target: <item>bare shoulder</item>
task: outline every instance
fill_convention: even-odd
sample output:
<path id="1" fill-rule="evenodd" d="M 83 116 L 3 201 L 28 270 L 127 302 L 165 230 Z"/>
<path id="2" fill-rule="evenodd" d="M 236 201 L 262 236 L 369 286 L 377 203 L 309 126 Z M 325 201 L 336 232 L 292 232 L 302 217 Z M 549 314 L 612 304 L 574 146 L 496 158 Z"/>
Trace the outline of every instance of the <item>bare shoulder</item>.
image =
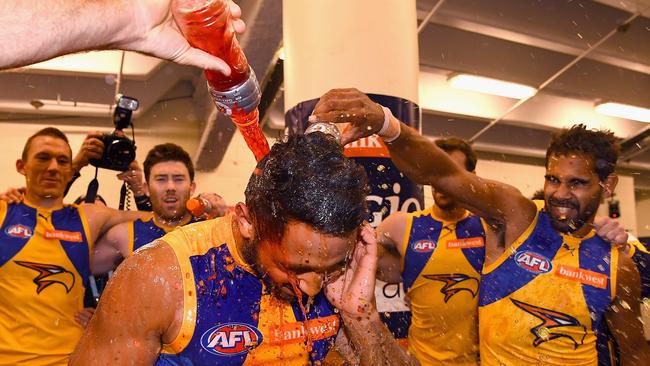
<path id="1" fill-rule="evenodd" d="M 159 330 L 161 335 L 175 322 L 177 305 L 181 303 L 182 310 L 183 292 L 182 279 L 177 259 L 171 247 L 165 242 L 158 240 L 126 258 L 116 271 L 105 293 L 102 298 L 117 299 L 114 303 L 108 302 L 106 306 L 114 309 L 98 309 L 98 311 L 107 310 L 115 314 L 125 308 L 124 303 L 130 303 L 127 312 L 136 312 L 138 318 L 147 319 L 152 328 Z"/>
<path id="2" fill-rule="evenodd" d="M 111 282 L 117 283 L 126 282 L 124 285 L 131 286 L 142 286 L 142 291 L 157 291 L 170 283 L 166 281 L 158 281 L 162 278 L 168 280 L 172 280 L 176 279 L 180 281 L 181 277 L 177 259 L 173 250 L 167 243 L 161 240 L 156 240 L 127 258 L 118 268 Z M 139 278 L 141 281 L 129 282 L 125 280 L 132 278 Z"/>
<path id="3" fill-rule="evenodd" d="M 154 364 L 163 343 L 174 338 L 180 329 L 178 318 L 182 318 L 182 279 L 173 250 L 164 242 L 158 241 L 128 258 L 121 264 L 102 295 L 98 308 L 82 337 L 70 361 L 70 365 L 147 364 Z"/>

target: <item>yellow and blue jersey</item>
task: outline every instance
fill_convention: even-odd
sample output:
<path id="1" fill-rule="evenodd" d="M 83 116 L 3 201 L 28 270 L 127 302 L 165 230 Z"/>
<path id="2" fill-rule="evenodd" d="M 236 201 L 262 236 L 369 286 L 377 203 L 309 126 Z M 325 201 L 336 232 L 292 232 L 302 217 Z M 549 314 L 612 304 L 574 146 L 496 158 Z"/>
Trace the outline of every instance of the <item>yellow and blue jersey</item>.
<path id="1" fill-rule="evenodd" d="M 156 365 L 175 366 L 196 364 L 241 365 L 307 365 L 322 361 L 332 346 L 340 326 L 340 318 L 322 292 L 305 305 L 305 315 L 297 302 L 289 303 L 272 296 L 264 282 L 239 255 L 232 232 L 232 214 L 222 218 L 196 223 L 179 228 L 160 239 L 171 246 L 178 260 L 183 280 L 184 298 L 183 321 L 178 336 L 169 344 L 165 344 Z"/>
<path id="2" fill-rule="evenodd" d="M 90 274 L 90 256 L 89 231 L 83 211 L 74 205 L 67 205 L 57 209 L 43 209 L 29 203 L 9 204 L 0 200 L 0 365 L 30 364 L 39 365 L 67 365 L 69 355 L 74 349 L 84 329 L 74 321 L 74 314 L 83 308 L 84 291 Z"/>
<path id="3" fill-rule="evenodd" d="M 618 251 L 593 232 L 581 239 L 558 233 L 552 226 L 549 216 L 539 204 L 537 217 L 520 238 L 493 263 L 484 267 L 480 291 L 479 308 L 480 350 L 482 365 L 512 365 L 535 364 L 558 365 L 609 365 L 613 363 L 613 357 L 608 340 L 605 314 L 615 296 L 618 255 Z"/>
<path id="4" fill-rule="evenodd" d="M 485 232 L 481 218 L 469 214 L 457 222 L 444 221 L 434 215 L 431 209 L 409 214 L 403 244 L 402 275 L 405 290 L 410 302 L 412 316 L 408 334 L 408 343 L 409 351 L 416 356 L 422 365 L 478 365 L 478 296 L 481 271 L 485 255 Z"/>
<path id="5" fill-rule="evenodd" d="M 147 219 L 138 219 L 134 221 L 128 222 L 129 246 L 129 254 L 143 246 L 163 236 L 167 233 L 177 228 L 177 226 L 167 226 L 161 223 L 158 223 L 156 219 L 152 216 Z M 193 223 L 199 221 L 192 217 L 187 223 Z"/>

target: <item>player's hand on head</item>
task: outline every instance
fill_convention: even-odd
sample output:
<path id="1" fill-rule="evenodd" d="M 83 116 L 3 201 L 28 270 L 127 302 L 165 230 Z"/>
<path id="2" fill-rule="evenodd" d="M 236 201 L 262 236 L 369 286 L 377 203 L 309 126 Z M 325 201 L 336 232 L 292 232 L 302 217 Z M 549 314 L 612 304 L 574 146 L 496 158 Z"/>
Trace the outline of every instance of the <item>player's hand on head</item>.
<path id="1" fill-rule="evenodd" d="M 377 242 L 375 237 L 375 233 L 368 223 L 364 223 L 360 229 L 357 243 L 355 245 L 345 272 L 336 280 L 326 285 L 325 289 L 325 293 L 329 301 L 342 312 L 341 313 L 350 317 L 366 317 L 376 311 L 374 294 L 375 286 L 375 279 L 377 267 Z"/>
<path id="2" fill-rule="evenodd" d="M 349 123 L 349 125 L 343 129 L 342 138 L 342 144 L 346 144 L 361 138 L 377 133 L 382 127 L 384 123 L 384 111 L 380 105 L 374 102 L 365 94 L 358 90 L 353 88 L 347 89 L 332 89 L 323 95 L 315 107 L 312 115 L 309 119 L 310 123 L 322 122 L 341 123 Z"/>

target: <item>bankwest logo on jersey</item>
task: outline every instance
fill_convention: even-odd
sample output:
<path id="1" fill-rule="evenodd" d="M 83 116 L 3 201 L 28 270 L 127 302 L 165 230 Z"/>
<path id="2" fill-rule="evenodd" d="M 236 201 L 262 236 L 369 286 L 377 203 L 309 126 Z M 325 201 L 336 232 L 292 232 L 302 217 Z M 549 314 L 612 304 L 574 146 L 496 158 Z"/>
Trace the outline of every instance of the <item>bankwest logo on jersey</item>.
<path id="1" fill-rule="evenodd" d="M 8 227 L 5 229 L 5 233 L 10 236 L 12 237 L 19 238 L 28 238 L 32 236 L 33 236 L 33 230 L 29 227 L 20 224 L 16 224 Z"/>
<path id="2" fill-rule="evenodd" d="M 552 267 L 551 261 L 541 254 L 530 251 L 524 251 L 520 252 L 517 252 L 515 256 L 515 261 L 518 266 L 524 269 L 529 272 L 538 274 L 547 273 L 551 271 Z"/>
<path id="3" fill-rule="evenodd" d="M 311 319 L 306 322 L 296 322 L 270 326 L 269 331 L 269 342 L 273 344 L 284 344 L 305 342 L 309 337 L 312 341 L 316 341 L 336 336 L 339 329 L 339 315 L 332 315 L 323 318 Z"/>
<path id="4" fill-rule="evenodd" d="M 604 274 L 595 272 L 589 270 L 567 266 L 565 265 L 559 265 L 555 272 L 556 276 L 567 279 L 580 282 L 590 286 L 605 289 L 607 288 L 607 284 L 608 276 Z"/>
<path id="5" fill-rule="evenodd" d="M 447 241 L 446 247 L 449 249 L 455 249 L 476 248 L 485 247 L 484 241 L 482 237 L 473 237 L 469 238 L 452 240 Z"/>
<path id="6" fill-rule="evenodd" d="M 429 240 L 425 239 L 426 240 L 421 240 L 417 241 L 412 244 L 412 248 L 415 252 L 422 253 L 428 253 L 433 251 L 436 249 L 437 245 L 434 241 Z"/>
<path id="7" fill-rule="evenodd" d="M 51 230 L 47 229 L 44 233 L 45 239 L 53 239 L 66 241 L 73 242 L 82 242 L 83 238 L 81 232 L 72 232 L 60 230 Z"/>
<path id="8" fill-rule="evenodd" d="M 226 323 L 208 329 L 201 337 L 201 346 L 207 351 L 213 354 L 230 356 L 244 353 L 260 345 L 263 341 L 263 337 L 260 331 L 255 327 L 247 324 L 239 323 Z"/>

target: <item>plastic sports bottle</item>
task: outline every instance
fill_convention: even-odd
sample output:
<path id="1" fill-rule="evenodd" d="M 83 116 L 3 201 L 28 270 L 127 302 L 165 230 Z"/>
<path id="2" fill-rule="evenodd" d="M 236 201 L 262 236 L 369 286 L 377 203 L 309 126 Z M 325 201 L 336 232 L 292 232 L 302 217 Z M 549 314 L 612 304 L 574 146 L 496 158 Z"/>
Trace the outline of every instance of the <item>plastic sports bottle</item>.
<path id="1" fill-rule="evenodd" d="M 200 217 L 204 215 L 209 219 L 213 218 L 217 216 L 217 214 L 209 201 L 199 196 L 194 198 L 189 199 L 186 203 L 186 207 L 191 214 L 195 217 Z"/>
<path id="2" fill-rule="evenodd" d="M 222 59 L 230 66 L 232 71 L 230 76 L 226 76 L 216 71 L 205 70 L 209 90 L 218 109 L 223 113 L 229 116 L 239 129 L 258 162 L 269 152 L 269 145 L 259 125 L 259 114 L 257 109 L 261 95 L 258 82 L 254 72 L 248 64 L 247 60 L 236 38 L 230 22 L 231 16 L 228 1 L 224 0 L 174 0 L 172 9 L 175 21 L 192 47 L 198 48 Z"/>

